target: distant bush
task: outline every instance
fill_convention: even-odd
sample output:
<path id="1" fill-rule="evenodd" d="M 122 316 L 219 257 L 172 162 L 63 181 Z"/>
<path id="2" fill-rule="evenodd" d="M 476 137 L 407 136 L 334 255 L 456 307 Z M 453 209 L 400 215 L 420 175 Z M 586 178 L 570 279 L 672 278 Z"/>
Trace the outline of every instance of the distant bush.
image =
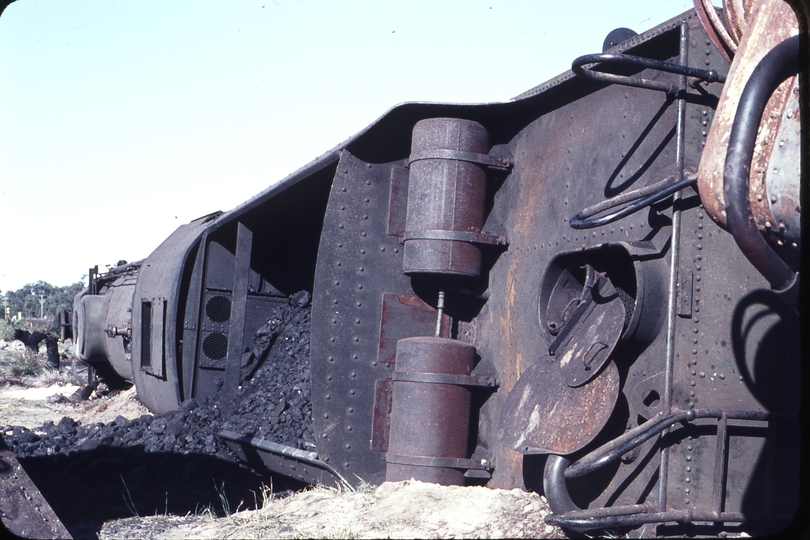
<path id="1" fill-rule="evenodd" d="M 14 332 L 16 329 L 21 328 L 21 322 L 9 319 L 0 319 L 0 339 L 7 341 L 13 340 Z"/>
<path id="2" fill-rule="evenodd" d="M 3 295 L 3 302 L 9 309 L 10 315 L 14 316 L 19 313 L 26 319 L 37 318 L 42 313 L 43 317 L 49 320 L 51 324 L 45 329 L 53 333 L 58 333 L 59 329 L 56 323 L 60 310 L 72 310 L 73 298 L 85 288 L 84 282 L 77 282 L 71 285 L 59 287 L 51 285 L 43 281 L 39 281 L 35 283 L 30 283 L 15 291 L 6 291 Z M 40 294 L 45 296 L 44 305 L 40 305 Z M 0 318 L 5 316 L 4 312 Z"/>

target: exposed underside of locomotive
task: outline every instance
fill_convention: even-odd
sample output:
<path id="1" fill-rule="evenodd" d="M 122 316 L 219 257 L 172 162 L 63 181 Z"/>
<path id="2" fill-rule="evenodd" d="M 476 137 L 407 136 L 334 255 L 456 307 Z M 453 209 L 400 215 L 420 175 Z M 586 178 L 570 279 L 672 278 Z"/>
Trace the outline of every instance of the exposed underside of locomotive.
<path id="1" fill-rule="evenodd" d="M 799 500 L 800 337 L 796 297 L 800 256 L 798 83 L 793 76 L 757 117 L 776 118 L 768 155 L 756 154 L 740 205 L 726 170 L 737 154 L 734 116 L 723 113 L 722 98 L 736 80 L 724 51 L 694 10 L 609 49 L 610 54 L 579 59 L 573 70 L 508 102 L 482 105 L 406 104 L 396 107 L 359 134 L 231 212 L 212 214 L 180 228 L 143 262 L 113 269 L 77 299 L 80 355 L 91 362 L 107 361 L 136 384 L 140 399 L 154 411 L 169 411 L 190 399 L 219 393 L 224 404 L 249 374 L 257 333 L 298 290 L 312 294 L 311 359 L 314 449 L 295 449 L 242 434 L 224 433 L 249 461 L 307 481 L 378 482 L 413 478 L 448 484 L 472 484 L 543 491 L 554 513 L 548 521 L 575 531 L 614 529 L 649 535 L 780 531 L 794 518 Z M 767 251 L 754 256 L 734 220 L 739 210 Z M 764 32 L 778 43 L 798 32 L 796 22 Z M 719 173 L 701 159 L 709 150 L 721 156 Z M 796 54 L 785 52 L 789 71 L 796 72 Z M 754 70 L 768 49 L 746 62 Z M 717 151 L 720 128 L 731 132 Z M 741 45 L 734 63 L 743 64 Z"/>

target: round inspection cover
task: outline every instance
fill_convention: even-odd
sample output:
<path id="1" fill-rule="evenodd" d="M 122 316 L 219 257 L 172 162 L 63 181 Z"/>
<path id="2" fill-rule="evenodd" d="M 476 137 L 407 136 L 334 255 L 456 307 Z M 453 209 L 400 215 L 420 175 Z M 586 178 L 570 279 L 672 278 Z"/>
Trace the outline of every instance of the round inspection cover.
<path id="1" fill-rule="evenodd" d="M 582 386 L 594 378 L 609 359 L 628 321 L 628 309 L 622 295 L 605 274 L 597 271 L 589 265 L 582 265 L 579 278 L 568 268 L 563 270 L 552 289 L 547 306 L 543 306 L 543 296 L 539 299 L 541 324 L 547 327 L 553 338 L 547 352 L 559 359 L 559 365 L 567 384 L 573 387 Z"/>
<path id="2" fill-rule="evenodd" d="M 552 453 L 566 455 L 581 449 L 595 438 L 608 421 L 618 397 L 620 382 L 618 370 L 614 362 L 610 361 L 598 375 L 585 385 L 572 388 L 567 382 L 557 362 L 550 356 L 544 356 L 533 366 L 524 372 L 507 397 L 501 417 L 498 435 L 502 443 L 524 454 Z"/>

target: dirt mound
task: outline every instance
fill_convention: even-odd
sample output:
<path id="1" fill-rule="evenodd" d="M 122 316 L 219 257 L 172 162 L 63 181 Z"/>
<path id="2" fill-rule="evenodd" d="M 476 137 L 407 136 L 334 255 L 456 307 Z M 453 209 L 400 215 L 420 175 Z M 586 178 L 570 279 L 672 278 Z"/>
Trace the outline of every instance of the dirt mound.
<path id="1" fill-rule="evenodd" d="M 167 517 L 133 518 L 105 524 L 98 536 L 102 539 L 148 537 L 158 539 L 191 538 L 379 538 L 565 538 L 559 529 L 545 524 L 542 518 L 549 512 L 545 500 L 536 494 L 516 490 L 502 490 L 477 487 L 440 486 L 412 480 L 385 484 L 364 492 L 340 492 L 334 489 L 318 488 L 297 493 L 283 499 L 267 500 L 260 510 L 241 512 L 221 519 L 202 519 L 189 517 Z"/>

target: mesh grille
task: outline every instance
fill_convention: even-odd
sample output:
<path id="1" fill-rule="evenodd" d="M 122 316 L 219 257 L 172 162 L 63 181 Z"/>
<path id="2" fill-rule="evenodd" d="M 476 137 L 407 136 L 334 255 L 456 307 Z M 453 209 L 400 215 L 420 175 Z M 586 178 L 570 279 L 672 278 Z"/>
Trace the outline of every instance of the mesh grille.
<path id="1" fill-rule="evenodd" d="M 212 333 L 205 338 L 203 342 L 203 353 L 209 358 L 213 360 L 220 360 L 226 357 L 228 348 L 228 339 L 224 334 L 218 333 Z"/>
<path id="2" fill-rule="evenodd" d="M 210 298 L 205 307 L 206 313 L 210 320 L 216 323 L 221 323 L 226 321 L 230 318 L 231 306 L 231 302 L 226 296 L 215 296 Z"/>
<path id="3" fill-rule="evenodd" d="M 635 307 L 635 302 L 632 296 L 622 289 L 623 288 L 616 287 L 616 290 L 621 300 L 624 305 L 625 311 L 625 315 L 624 328 L 627 328 L 629 326 Z"/>

